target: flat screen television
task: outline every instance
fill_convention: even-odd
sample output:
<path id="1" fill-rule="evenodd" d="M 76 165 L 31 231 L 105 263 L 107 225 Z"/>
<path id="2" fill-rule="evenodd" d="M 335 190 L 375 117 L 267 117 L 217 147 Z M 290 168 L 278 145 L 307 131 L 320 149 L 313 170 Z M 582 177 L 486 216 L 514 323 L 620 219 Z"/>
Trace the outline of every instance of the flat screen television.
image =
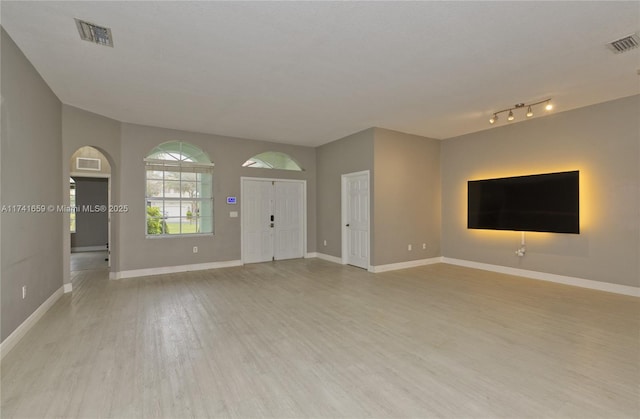
<path id="1" fill-rule="evenodd" d="M 579 171 L 563 172 L 481 180 L 468 181 L 468 229 L 529 231 L 579 234 Z"/>

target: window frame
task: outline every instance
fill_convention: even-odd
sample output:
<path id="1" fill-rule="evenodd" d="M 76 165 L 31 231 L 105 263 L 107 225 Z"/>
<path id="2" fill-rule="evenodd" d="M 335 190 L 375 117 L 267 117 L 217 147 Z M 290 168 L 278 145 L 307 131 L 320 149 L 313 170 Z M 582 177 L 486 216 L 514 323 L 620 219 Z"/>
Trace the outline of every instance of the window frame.
<path id="1" fill-rule="evenodd" d="M 215 232 L 213 184 L 213 163 L 205 160 L 209 160 L 204 152 L 191 144 L 176 141 L 162 144 L 152 150 L 144 160 L 145 168 L 145 199 L 144 206 L 145 221 L 144 225 L 145 231 L 145 238 L 155 239 L 160 238 L 171 238 L 205 236 L 213 236 Z M 181 215 L 186 201 L 190 203 L 197 202 L 198 209 L 210 207 L 210 214 L 196 216 L 196 222 L 209 218 L 210 227 L 211 231 L 187 233 L 182 232 L 185 215 Z M 149 203 L 154 201 L 162 201 L 160 220 L 163 226 L 167 224 L 167 220 L 171 218 L 177 218 L 180 229 L 180 233 L 174 233 L 163 231 L 158 234 L 150 234 L 148 223 L 150 218 L 147 212 L 148 207 L 158 207 Z M 183 174 L 195 174 L 195 180 L 185 180 L 195 184 L 196 190 L 206 188 L 207 193 L 201 197 L 183 196 L 184 192 L 182 188 Z M 179 183 L 178 196 L 166 196 L 166 173 L 178 173 L 178 178 L 168 180 Z M 161 196 L 152 196 L 149 192 L 149 181 L 161 181 Z M 179 215 L 168 217 L 166 213 L 167 202 L 174 203 L 180 208 Z M 192 161 L 193 157 L 187 153 L 182 152 L 183 144 L 187 145 L 190 150 L 198 150 L 197 158 L 202 161 Z M 172 160 L 155 158 L 153 157 L 159 154 L 164 154 L 170 156 Z M 162 179 L 148 175 L 154 172 L 162 172 Z M 199 179 L 198 173 L 202 176 L 209 176 L 209 179 Z"/>

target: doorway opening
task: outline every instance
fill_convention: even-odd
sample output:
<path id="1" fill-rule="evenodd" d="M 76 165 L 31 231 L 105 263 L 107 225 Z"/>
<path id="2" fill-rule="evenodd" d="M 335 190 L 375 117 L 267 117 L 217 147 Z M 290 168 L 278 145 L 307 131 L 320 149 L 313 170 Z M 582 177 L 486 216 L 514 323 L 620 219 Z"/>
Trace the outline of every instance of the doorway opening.
<path id="1" fill-rule="evenodd" d="M 111 232 L 109 207 L 111 203 L 111 166 L 105 155 L 94 147 L 84 146 L 76 150 L 71 157 L 69 163 L 69 200 L 70 204 L 69 219 L 70 248 L 69 267 L 72 278 L 78 271 L 95 270 L 102 270 L 110 267 L 110 241 Z"/>

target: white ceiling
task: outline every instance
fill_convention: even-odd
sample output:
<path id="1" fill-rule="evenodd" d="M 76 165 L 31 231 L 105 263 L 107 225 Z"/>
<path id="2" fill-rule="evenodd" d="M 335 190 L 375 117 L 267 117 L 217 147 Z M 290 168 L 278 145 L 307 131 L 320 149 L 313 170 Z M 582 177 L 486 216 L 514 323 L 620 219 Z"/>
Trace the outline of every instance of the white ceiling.
<path id="1" fill-rule="evenodd" d="M 558 112 L 639 93 L 640 48 L 617 56 L 604 47 L 608 42 L 640 30 L 640 2 L 194 2 L 1 2 L 1 24 L 63 102 L 125 122 L 294 144 L 316 146 L 372 126 L 376 126 L 441 139 L 490 128 L 487 121 L 492 112 L 524 102 L 553 97 Z M 114 49 L 80 40 L 73 17 L 112 28 Z"/>

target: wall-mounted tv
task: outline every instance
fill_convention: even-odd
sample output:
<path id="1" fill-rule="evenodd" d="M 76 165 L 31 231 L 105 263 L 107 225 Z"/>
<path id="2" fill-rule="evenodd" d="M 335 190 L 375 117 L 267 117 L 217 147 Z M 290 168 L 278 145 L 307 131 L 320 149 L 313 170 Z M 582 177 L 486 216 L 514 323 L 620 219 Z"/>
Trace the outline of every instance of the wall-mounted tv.
<path id="1" fill-rule="evenodd" d="M 482 180 L 468 181 L 468 229 L 476 229 L 527 231 L 579 234 L 579 171 L 564 172 Z"/>

